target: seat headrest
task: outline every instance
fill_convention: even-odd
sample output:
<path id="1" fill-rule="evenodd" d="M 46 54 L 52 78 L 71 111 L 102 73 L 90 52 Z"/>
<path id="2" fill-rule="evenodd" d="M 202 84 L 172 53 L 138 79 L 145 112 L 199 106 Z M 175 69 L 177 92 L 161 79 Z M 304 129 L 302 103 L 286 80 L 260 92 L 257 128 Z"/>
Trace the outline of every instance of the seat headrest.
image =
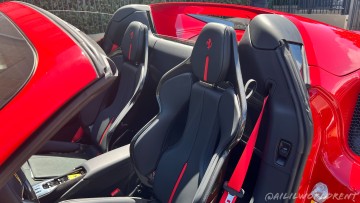
<path id="1" fill-rule="evenodd" d="M 133 62 L 142 62 L 143 60 L 144 53 L 145 49 L 145 35 L 147 32 L 147 27 L 143 24 L 137 21 L 134 21 L 129 24 L 126 30 L 122 40 L 121 46 L 122 52 L 126 60 Z"/>
<path id="2" fill-rule="evenodd" d="M 224 80 L 228 70 L 231 58 L 231 32 L 232 28 L 218 23 L 208 23 L 202 30 L 198 37 L 193 49 L 191 56 L 191 61 L 193 72 L 199 79 L 203 81 L 211 84 L 215 84 L 220 82 Z"/>

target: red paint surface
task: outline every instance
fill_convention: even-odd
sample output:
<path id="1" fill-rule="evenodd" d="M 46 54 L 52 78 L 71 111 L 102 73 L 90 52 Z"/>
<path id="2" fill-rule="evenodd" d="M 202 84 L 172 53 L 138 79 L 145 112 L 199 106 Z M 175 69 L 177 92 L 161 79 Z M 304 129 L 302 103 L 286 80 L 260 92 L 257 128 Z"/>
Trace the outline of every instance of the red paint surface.
<path id="1" fill-rule="evenodd" d="M 151 4 L 151 10 L 157 31 L 159 34 L 188 39 L 192 38 L 200 32 L 202 23 L 183 14 L 197 14 L 247 18 L 251 19 L 255 16 L 262 13 L 276 13 L 284 15 L 296 25 L 302 35 L 310 68 L 310 74 L 312 87 L 310 91 L 310 102 L 314 124 L 314 137 L 310 155 L 307 161 L 302 181 L 299 190 L 300 194 L 309 193 L 314 185 L 321 181 L 328 185 L 330 193 L 341 193 L 348 194 L 360 191 L 360 158 L 351 152 L 347 144 L 347 136 L 354 108 L 360 89 L 360 64 L 359 60 L 360 38 L 358 34 L 294 15 L 237 5 L 191 3 Z M 65 33 L 43 16 L 26 7 L 16 3 L 4 3 L 0 5 L 0 10 L 10 17 L 23 31 L 28 37 L 37 51 L 39 62 L 36 72 L 24 89 L 4 108 L 0 112 L 0 122 L 7 125 L 0 125 L 0 142 L 2 146 L 0 150 L 0 164 L 4 162 L 23 142 L 33 132 L 47 119 L 71 98 L 96 78 L 96 74 L 87 58 L 82 54 L 81 50 Z M 237 39 L 241 38 L 243 31 L 237 31 Z M 353 201 L 340 201 L 343 202 L 360 202 L 359 196 Z M 303 200 L 298 199 L 297 202 L 310 202 L 307 200 Z M 325 202 L 340 202 L 331 199 Z"/>
<path id="2" fill-rule="evenodd" d="M 0 164 L 4 163 L 8 158 L 23 142 L 61 107 L 98 77 L 94 68 L 88 59 L 72 39 L 51 21 L 41 14 L 30 8 L 19 3 L 11 2 L 0 4 L 0 11 L 9 17 L 22 31 L 26 35 L 37 52 L 37 59 L 38 63 L 34 74 L 26 85 L 16 96 L 13 100 L 0 110 Z"/>
<path id="3" fill-rule="evenodd" d="M 310 68 L 311 72 L 313 88 L 310 89 L 310 102 L 314 124 L 314 137 L 311 151 L 307 161 L 301 184 L 299 190 L 299 194 L 309 194 L 316 183 L 321 182 L 325 183 L 328 187 L 330 193 L 347 194 L 356 194 L 360 192 L 360 181 L 359 177 L 360 171 L 360 157 L 355 155 L 347 145 L 348 133 L 353 112 L 358 95 L 360 91 L 360 71 L 341 77 L 332 74 L 320 68 L 314 66 Z M 341 200 L 341 202 L 360 202 L 360 195 L 353 195 L 356 197 L 349 199 Z M 303 199 L 298 199 L 297 202 L 305 203 L 309 200 Z M 336 199 L 329 199 L 325 202 L 340 202 Z"/>
<path id="4" fill-rule="evenodd" d="M 169 3 L 151 4 L 151 11 L 155 27 L 158 34 L 177 38 L 187 40 L 191 40 L 198 35 L 206 23 L 187 15 L 188 14 L 194 14 L 229 17 L 233 17 L 246 18 L 251 19 L 257 15 L 263 13 L 271 13 L 270 10 L 262 9 L 254 9 L 250 7 L 245 6 L 224 4 L 206 3 L 177 3 Z M 237 37 L 239 41 L 244 32 L 243 30 L 237 30 Z M 238 11 L 241 9 L 241 12 Z"/>
<path id="5" fill-rule="evenodd" d="M 151 5 L 151 11 L 155 27 L 158 34 L 185 40 L 194 40 L 201 30 L 205 23 L 186 14 L 193 14 L 214 16 L 227 17 L 232 17 L 252 19 L 257 15 L 262 14 L 276 14 L 283 15 L 294 23 L 301 33 L 305 46 L 309 65 L 317 66 L 336 75 L 341 76 L 354 72 L 360 68 L 360 37 L 359 33 L 349 31 L 335 27 L 319 22 L 299 16 L 271 10 L 245 6 L 227 4 L 205 3 L 184 3 L 163 3 Z M 240 40 L 244 32 L 243 30 L 236 30 L 237 39 Z"/>
<path id="6" fill-rule="evenodd" d="M 328 25 L 305 18 L 297 16 L 290 16 L 285 16 L 294 23 L 301 33 L 305 46 L 309 65 L 317 66 L 337 76 L 343 76 L 360 69 L 360 35 L 350 31 Z"/>

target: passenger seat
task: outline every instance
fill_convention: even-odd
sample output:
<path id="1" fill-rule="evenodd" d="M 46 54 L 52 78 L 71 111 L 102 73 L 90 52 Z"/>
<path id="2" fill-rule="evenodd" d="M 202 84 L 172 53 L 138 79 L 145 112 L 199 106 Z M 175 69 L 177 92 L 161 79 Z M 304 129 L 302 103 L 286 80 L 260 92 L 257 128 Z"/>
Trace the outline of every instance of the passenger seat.
<path id="1" fill-rule="evenodd" d="M 151 197 L 141 197 L 142 192 L 138 197 L 108 197 L 67 200 L 62 203 L 78 203 L 82 202 L 101 203 L 111 203 L 120 202 L 124 203 L 157 202 L 179 203 L 188 202 L 216 202 L 216 196 L 222 189 L 223 178 L 228 157 L 230 151 L 240 140 L 245 122 L 246 110 L 246 101 L 237 48 L 236 35 L 233 28 L 218 23 L 209 23 L 203 29 L 198 38 L 192 51 L 191 60 L 192 72 L 181 72 L 187 61 L 172 69 L 162 77 L 158 87 L 158 100 L 160 111 L 158 115 L 150 122 L 135 136 L 130 145 L 130 158 L 137 176 L 141 182 L 142 186 L 147 186 L 151 188 Z M 185 112 L 187 113 L 185 126 L 179 125 L 179 115 Z M 130 174 L 129 171 L 118 171 L 119 174 Z"/>

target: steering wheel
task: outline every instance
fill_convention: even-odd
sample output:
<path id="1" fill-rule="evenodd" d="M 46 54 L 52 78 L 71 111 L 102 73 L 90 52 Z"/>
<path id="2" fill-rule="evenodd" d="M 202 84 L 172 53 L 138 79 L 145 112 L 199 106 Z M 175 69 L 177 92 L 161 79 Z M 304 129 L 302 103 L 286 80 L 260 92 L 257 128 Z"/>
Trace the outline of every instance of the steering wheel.
<path id="1" fill-rule="evenodd" d="M 26 177 L 22 170 L 17 171 L 19 172 L 14 173 L 10 180 L 7 183 L 4 187 L 0 189 L 0 195 L 2 200 L 7 200 L 5 199 L 12 200 L 19 200 L 19 202 L 26 203 L 39 203 L 39 199 L 37 198 L 36 194 L 27 178 Z"/>

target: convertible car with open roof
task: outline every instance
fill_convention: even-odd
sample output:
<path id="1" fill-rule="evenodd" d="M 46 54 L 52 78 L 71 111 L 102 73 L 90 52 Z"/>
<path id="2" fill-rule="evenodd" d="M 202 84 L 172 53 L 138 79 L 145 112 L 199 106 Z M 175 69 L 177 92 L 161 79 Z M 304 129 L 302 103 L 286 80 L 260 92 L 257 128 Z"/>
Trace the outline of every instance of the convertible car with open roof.
<path id="1" fill-rule="evenodd" d="M 298 16 L 264 9 L 236 5 L 207 3 L 164 3 L 148 5 L 129 5 L 119 8 L 112 17 L 104 34 L 99 37 L 89 36 L 52 14 L 31 4 L 20 2 L 7 2 L 0 5 L 0 202 L 9 203 L 53 202 L 74 203 L 191 202 L 292 202 L 303 203 L 360 202 L 360 34 Z"/>

